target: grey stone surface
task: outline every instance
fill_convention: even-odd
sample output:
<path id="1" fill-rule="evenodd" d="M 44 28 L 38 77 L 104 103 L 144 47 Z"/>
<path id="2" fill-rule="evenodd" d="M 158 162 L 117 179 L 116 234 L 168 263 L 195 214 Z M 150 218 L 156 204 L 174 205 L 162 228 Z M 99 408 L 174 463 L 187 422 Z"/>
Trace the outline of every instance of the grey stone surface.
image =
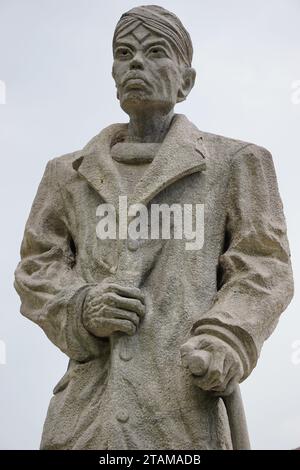
<path id="1" fill-rule="evenodd" d="M 192 46 L 188 33 L 176 17 L 161 7 L 137 7 L 121 17 L 113 39 L 114 61 L 113 72 L 121 107 L 129 116 L 129 124 L 113 124 L 104 129 L 81 150 L 52 160 L 48 164 L 37 192 L 25 230 L 15 284 L 22 301 L 21 312 L 41 327 L 52 342 L 70 358 L 68 370 L 56 386 L 49 407 L 42 438 L 41 449 L 228 449 L 245 445 L 237 436 L 246 429 L 237 384 L 247 378 L 256 364 L 263 344 L 275 328 L 280 315 L 291 300 L 293 287 L 289 248 L 284 217 L 271 155 L 263 147 L 199 131 L 185 116 L 173 113 L 175 104 L 185 99 L 194 85 L 195 71 L 191 66 Z M 187 251 L 184 239 L 98 239 L 96 210 L 100 203 L 112 203 L 117 210 L 120 196 L 128 196 L 128 204 L 205 204 L 205 239 L 202 249 Z"/>

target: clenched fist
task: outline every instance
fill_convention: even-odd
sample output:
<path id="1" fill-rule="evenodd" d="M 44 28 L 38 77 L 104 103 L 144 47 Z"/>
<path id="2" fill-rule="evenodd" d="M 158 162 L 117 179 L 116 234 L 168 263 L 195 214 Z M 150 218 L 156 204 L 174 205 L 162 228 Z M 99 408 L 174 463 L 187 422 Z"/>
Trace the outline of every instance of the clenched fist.
<path id="1" fill-rule="evenodd" d="M 236 385 L 240 381 L 244 374 L 242 362 L 237 352 L 228 344 L 224 341 L 211 335 L 201 334 L 191 338 L 181 347 L 180 351 L 183 365 L 188 368 L 193 375 L 194 382 L 200 388 L 204 390 L 215 392 L 216 395 L 229 395 L 233 390 Z"/>
<path id="2" fill-rule="evenodd" d="M 116 332 L 122 332 L 129 335 L 133 335 L 136 331 L 141 319 L 145 313 L 144 295 L 139 288 L 133 287 L 125 287 L 115 283 L 107 282 L 91 288 L 88 292 L 84 303 L 82 317 L 84 326 L 89 332 L 98 337 L 106 337 L 111 335 Z"/>

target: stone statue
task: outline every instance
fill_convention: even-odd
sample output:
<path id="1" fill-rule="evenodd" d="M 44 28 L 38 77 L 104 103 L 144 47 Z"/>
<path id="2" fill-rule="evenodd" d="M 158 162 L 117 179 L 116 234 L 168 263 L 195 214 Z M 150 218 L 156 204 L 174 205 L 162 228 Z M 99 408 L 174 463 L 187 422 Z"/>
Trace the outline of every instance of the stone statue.
<path id="1" fill-rule="evenodd" d="M 175 104 L 186 99 L 194 84 L 196 72 L 191 66 L 193 52 L 191 38 L 179 19 L 172 13 L 156 5 L 135 7 L 120 17 L 113 38 L 113 74 L 121 107 L 129 116 L 129 123 L 113 124 L 104 129 L 81 150 L 51 160 L 47 165 L 26 226 L 15 284 L 22 301 L 21 313 L 41 327 L 51 341 L 69 357 L 69 368 L 54 389 L 44 427 L 41 449 L 231 449 L 234 445 L 226 400 L 249 375 L 256 364 L 263 344 L 272 332 L 293 295 L 293 283 L 285 221 L 271 155 L 266 149 L 252 144 L 200 131 L 183 115 L 173 113 Z M 158 237 L 139 237 L 118 231 L 116 237 L 99 236 L 99 215 L 102 209 L 115 208 L 117 229 L 123 216 L 121 201 L 127 200 L 128 206 L 150 209 L 163 205 L 170 208 L 170 229 L 174 229 L 179 219 L 172 207 L 204 207 L 204 241 L 199 249 L 186 248 L 188 236 Z M 183 215 L 195 222 L 196 213 L 187 210 Z M 128 221 L 133 223 L 136 217 L 128 212 Z"/>

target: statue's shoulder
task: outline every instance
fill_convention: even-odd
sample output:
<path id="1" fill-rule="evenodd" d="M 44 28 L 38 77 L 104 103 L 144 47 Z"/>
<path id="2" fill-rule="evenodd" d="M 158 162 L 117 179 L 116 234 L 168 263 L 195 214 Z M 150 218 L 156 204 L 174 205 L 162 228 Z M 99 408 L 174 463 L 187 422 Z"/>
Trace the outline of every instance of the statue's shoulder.
<path id="1" fill-rule="evenodd" d="M 97 152 L 103 144 L 104 141 L 108 139 L 119 131 L 121 131 L 127 125 L 123 123 L 115 123 L 117 124 L 112 124 L 102 129 L 101 131 L 88 141 L 86 145 L 81 149 L 53 158 L 49 163 L 54 166 L 56 170 L 57 178 L 65 180 L 74 177 L 76 174 L 77 167 L 79 166 L 80 162 L 84 156 Z"/>
<path id="2" fill-rule="evenodd" d="M 52 174 L 56 176 L 54 177 L 62 183 L 66 182 L 76 174 L 75 170 L 73 166 L 77 159 L 80 158 L 81 150 L 76 150 L 78 151 L 71 152 L 54 158 L 49 161 L 48 164 L 52 169 Z"/>
<path id="3" fill-rule="evenodd" d="M 201 131 L 201 135 L 203 140 L 204 145 L 208 148 L 210 154 L 216 158 L 224 158 L 225 155 L 229 158 L 235 157 L 238 158 L 242 158 L 250 153 L 258 157 L 262 158 L 265 156 L 271 156 L 270 152 L 264 147 L 251 142 L 224 136 L 208 132 Z"/>

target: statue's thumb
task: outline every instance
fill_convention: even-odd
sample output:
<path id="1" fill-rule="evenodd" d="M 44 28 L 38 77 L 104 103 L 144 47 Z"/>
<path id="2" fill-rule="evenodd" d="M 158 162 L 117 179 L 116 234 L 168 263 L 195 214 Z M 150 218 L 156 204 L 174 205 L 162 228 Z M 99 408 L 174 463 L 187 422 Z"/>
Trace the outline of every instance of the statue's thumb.
<path id="1" fill-rule="evenodd" d="M 181 358 L 183 366 L 189 369 L 192 374 L 200 376 L 205 375 L 208 369 L 211 357 L 210 358 L 210 353 L 204 350 L 192 350 L 194 351 L 182 352 Z"/>

